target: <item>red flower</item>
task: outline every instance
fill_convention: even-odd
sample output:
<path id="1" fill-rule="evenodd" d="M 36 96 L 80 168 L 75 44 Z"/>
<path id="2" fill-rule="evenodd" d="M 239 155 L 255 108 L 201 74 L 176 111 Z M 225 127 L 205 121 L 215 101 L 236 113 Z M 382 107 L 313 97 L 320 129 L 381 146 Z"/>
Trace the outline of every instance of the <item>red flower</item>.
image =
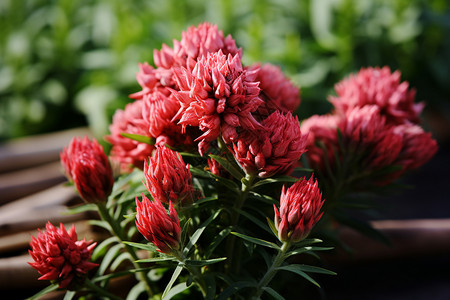
<path id="1" fill-rule="evenodd" d="M 291 113 L 285 115 L 276 111 L 260 123 L 265 129 L 260 132 L 248 131 L 244 132 L 238 136 L 237 140 L 233 145 L 233 154 L 244 170 L 249 174 L 256 174 L 260 177 L 269 177 L 278 174 L 287 174 L 291 173 L 294 166 L 297 162 L 302 154 L 306 151 L 306 136 L 301 134 L 300 127 L 297 117 L 293 117 Z"/>
<path id="2" fill-rule="evenodd" d="M 362 68 L 356 75 L 352 75 L 335 85 L 335 89 L 337 93 L 337 97 L 330 97 L 330 101 L 334 104 L 338 112 L 345 112 L 355 107 L 362 107 L 366 105 L 376 105 L 380 110 L 381 114 L 386 116 L 388 122 L 394 124 L 402 124 L 407 121 L 415 123 L 419 123 L 419 115 L 425 105 L 422 103 L 414 104 L 415 90 L 410 90 L 408 82 L 400 82 L 401 75 L 399 71 L 391 72 L 388 67 L 376 68 Z"/>
<path id="3" fill-rule="evenodd" d="M 318 182 L 311 177 L 309 180 L 303 178 L 296 182 L 285 192 L 285 188 L 284 185 L 280 199 L 280 212 L 274 204 L 275 220 L 275 226 L 278 232 L 278 237 L 280 241 L 284 242 L 288 241 L 293 242 L 297 242 L 305 238 L 309 233 L 313 227 L 319 220 L 324 212 L 320 212 L 320 211 L 324 201 L 321 201 L 322 193 L 318 187 Z"/>
<path id="4" fill-rule="evenodd" d="M 301 125 L 301 132 L 307 136 L 307 157 L 309 165 L 314 168 L 323 170 L 325 167 L 325 158 L 331 165 L 335 158 L 334 151 L 338 150 L 339 145 L 338 142 L 337 130 L 338 122 L 341 119 L 336 115 L 314 115 L 303 121 Z"/>
<path id="5" fill-rule="evenodd" d="M 434 156 L 438 149 L 436 141 L 432 138 L 430 133 L 425 132 L 420 126 L 411 124 L 405 124 L 394 127 L 394 132 L 402 137 L 403 142 L 401 150 L 394 164 L 403 166 L 403 170 L 406 171 L 418 168 L 430 160 Z"/>
<path id="6" fill-rule="evenodd" d="M 77 236 L 74 224 L 68 233 L 62 223 L 59 229 L 54 227 L 49 221 L 46 226 L 46 230 L 43 234 L 40 229 L 37 238 L 33 237 L 30 243 L 31 249 L 29 253 L 34 261 L 28 263 L 42 275 L 38 280 L 50 280 L 58 283 L 60 288 L 66 288 L 70 289 L 75 288 L 77 284 L 81 284 L 88 271 L 99 265 L 88 261 L 96 244 L 85 240 L 77 241 Z"/>
<path id="7" fill-rule="evenodd" d="M 256 81 L 260 82 L 259 86 L 261 89 L 260 98 L 264 100 L 265 103 L 258 108 L 258 112 L 260 115 L 267 116 L 277 110 L 284 113 L 290 112 L 293 113 L 299 106 L 301 101 L 299 93 L 299 88 L 293 85 L 289 79 L 285 77 L 280 68 L 280 67 L 270 64 L 265 64 L 260 68 L 258 64 L 249 68 L 251 70 L 257 69 L 257 74 Z"/>
<path id="8" fill-rule="evenodd" d="M 64 148 L 60 155 L 61 161 L 68 179 L 74 183 L 79 193 L 84 200 L 88 202 L 100 202 L 105 201 L 110 194 L 114 183 L 113 173 L 107 157 L 102 147 L 94 138 L 91 142 L 86 136 L 85 138 L 73 138 L 68 148 Z"/>
<path id="9" fill-rule="evenodd" d="M 141 142 L 122 136 L 122 133 L 136 134 L 152 138 L 149 133 L 148 123 L 144 120 L 142 115 L 143 101 L 137 101 L 125 105 L 125 110 L 116 110 L 116 111 L 113 117 L 113 121 L 109 128 L 111 133 L 112 134 L 104 138 L 113 145 L 110 154 L 111 159 L 119 162 L 123 171 L 128 172 L 132 170 L 130 166 L 134 166 L 143 169 L 143 165 L 146 158 L 151 155 L 152 151 L 154 150 L 154 146 L 146 143 Z"/>
<path id="10" fill-rule="evenodd" d="M 155 198 L 154 202 L 151 202 L 144 194 L 141 202 L 136 198 L 137 211 L 136 220 L 136 224 L 139 231 L 146 239 L 158 247 L 158 251 L 163 253 L 170 254 L 172 251 L 180 249 L 181 229 L 177 213 L 170 201 L 169 208 L 169 216 L 166 211 L 166 210 L 158 198 Z"/>
<path id="11" fill-rule="evenodd" d="M 233 56 L 224 54 L 220 51 L 201 57 L 193 68 L 174 68 L 174 76 L 179 87 L 180 91 L 173 91 L 173 95 L 177 98 L 180 103 L 181 107 L 174 119 L 185 127 L 190 126 L 198 127 L 204 133 L 195 140 L 200 140 L 199 151 L 202 156 L 209 147 L 209 143 L 221 135 L 228 144 L 237 137 L 236 128 L 241 127 L 246 130 L 253 130 L 260 129 L 261 125 L 255 120 L 252 114 L 263 101 L 258 97 L 260 89 L 255 79 L 255 74 L 250 74 L 242 68 L 242 64 L 238 55 Z"/>
<path id="12" fill-rule="evenodd" d="M 189 27 L 186 32 L 182 32 L 182 37 L 180 42 L 175 40 L 173 49 L 163 44 L 161 51 L 154 50 L 154 61 L 156 66 L 166 69 L 170 69 L 172 67 L 187 67 L 189 62 L 195 61 L 211 52 L 216 52 L 220 50 L 226 55 L 231 54 L 232 56 L 237 55 L 241 58 L 242 56 L 242 50 L 237 48 L 234 39 L 229 35 L 225 38 L 223 32 L 218 30 L 217 25 L 213 25 L 209 23 L 201 23 L 197 27 L 193 26 Z"/>
<path id="13" fill-rule="evenodd" d="M 193 199 L 193 192 L 192 177 L 188 165 L 186 165 L 180 155 L 176 152 L 171 150 L 164 146 L 157 148 L 153 157 L 151 157 L 149 163 L 145 163 L 144 171 L 146 182 L 146 186 L 152 197 L 166 203 L 172 202 L 177 203 L 191 202 Z"/>

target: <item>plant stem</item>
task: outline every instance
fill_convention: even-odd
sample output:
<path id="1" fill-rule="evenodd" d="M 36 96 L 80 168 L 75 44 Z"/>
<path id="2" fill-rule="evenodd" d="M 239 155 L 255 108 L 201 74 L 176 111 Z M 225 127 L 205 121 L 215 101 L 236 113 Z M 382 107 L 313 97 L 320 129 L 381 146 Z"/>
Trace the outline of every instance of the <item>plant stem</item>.
<path id="1" fill-rule="evenodd" d="M 253 182 L 255 178 L 254 176 L 247 174 L 244 182 L 242 182 L 240 195 L 235 204 L 235 206 L 232 211 L 231 222 L 231 226 L 234 227 L 238 224 L 240 215 L 239 211 L 243 206 L 252 187 Z M 235 243 L 236 237 L 232 234 L 227 240 L 226 251 L 227 257 L 233 259 L 229 259 L 229 263 L 227 263 L 224 270 L 228 273 L 232 271 L 237 272 L 240 265 L 240 247 L 235 248 Z"/>
<path id="2" fill-rule="evenodd" d="M 137 261 L 139 259 L 134 248 L 130 246 L 123 243 L 124 239 L 124 235 L 122 229 L 117 222 L 115 222 L 109 213 L 105 203 L 97 203 L 98 210 L 101 217 L 104 220 L 111 226 L 112 231 L 124 246 L 125 250 L 129 253 L 132 259 L 131 261 L 134 267 L 134 268 L 138 269 L 142 267 Z M 137 272 L 136 275 L 137 279 L 144 282 L 146 290 L 149 296 L 154 296 L 151 288 L 151 284 L 150 280 L 145 273 Z"/>
<path id="3" fill-rule="evenodd" d="M 261 296 L 264 291 L 264 287 L 266 287 L 277 273 L 277 268 L 281 266 L 285 259 L 285 255 L 287 251 L 288 251 L 290 247 L 290 243 L 288 242 L 284 242 L 281 248 L 274 259 L 272 264 L 269 268 L 265 274 L 261 279 L 258 284 L 255 296 L 251 299 L 260 299 Z"/>
<path id="4" fill-rule="evenodd" d="M 115 295 L 98 286 L 90 281 L 91 280 L 86 279 L 85 283 L 85 287 L 86 286 L 98 295 L 100 295 L 106 297 L 107 299 L 118 300 L 123 300 L 122 298 Z"/>
<path id="5" fill-rule="evenodd" d="M 182 253 L 178 252 L 179 253 L 172 253 L 172 255 L 176 257 L 178 261 L 182 263 L 184 268 L 192 275 L 194 280 L 199 288 L 204 298 L 205 298 L 207 294 L 204 280 L 200 271 L 200 268 L 188 266 L 185 262 L 185 258 L 186 259 Z"/>

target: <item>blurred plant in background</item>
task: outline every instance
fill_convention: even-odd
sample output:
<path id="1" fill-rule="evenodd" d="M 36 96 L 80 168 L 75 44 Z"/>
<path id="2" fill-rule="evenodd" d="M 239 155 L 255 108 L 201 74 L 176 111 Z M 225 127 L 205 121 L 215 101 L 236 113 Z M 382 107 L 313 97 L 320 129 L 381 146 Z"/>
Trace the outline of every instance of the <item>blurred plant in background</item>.
<path id="1" fill-rule="evenodd" d="M 314 113 L 324 113 L 331 108 L 325 97 L 333 90 L 333 84 L 348 74 L 366 66 L 386 66 L 402 70 L 402 77 L 418 89 L 417 100 L 426 100 L 430 111 L 439 111 L 445 119 L 450 119 L 450 6 L 447 0 L 377 0 L 255 1 L 220 0 L 208 1 L 126 1 L 75 1 L 5 0 L 0 3 L 0 140 L 89 124 L 95 135 L 101 138 L 106 132 L 115 108 L 123 107 L 129 94 L 137 90 L 135 75 L 138 71 L 138 62 L 147 61 L 152 64 L 152 49 L 159 48 L 162 43 L 172 45 L 171 37 L 179 38 L 180 32 L 191 25 L 206 21 L 214 22 L 225 32 L 232 34 L 239 46 L 246 49 L 243 61 L 247 64 L 269 61 L 280 66 L 302 90 L 301 120 Z"/>

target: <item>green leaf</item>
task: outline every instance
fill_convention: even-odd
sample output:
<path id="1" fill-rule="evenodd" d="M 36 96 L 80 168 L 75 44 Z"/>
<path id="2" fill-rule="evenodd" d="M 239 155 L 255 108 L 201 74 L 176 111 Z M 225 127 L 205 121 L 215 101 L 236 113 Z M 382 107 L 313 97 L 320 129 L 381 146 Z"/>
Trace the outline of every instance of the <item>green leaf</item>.
<path id="1" fill-rule="evenodd" d="M 199 168 L 194 167 L 190 164 L 190 170 L 192 175 L 195 177 L 203 178 L 208 179 L 213 179 L 231 190 L 235 192 L 236 192 L 240 191 L 240 187 L 238 186 L 236 182 L 213 174 L 209 172 L 203 170 Z"/>
<path id="2" fill-rule="evenodd" d="M 277 300 L 284 300 L 286 299 L 277 292 L 273 289 L 269 287 L 263 287 L 262 289 L 273 297 Z"/>
<path id="3" fill-rule="evenodd" d="M 157 247 L 154 245 L 149 243 L 145 244 L 132 242 L 124 241 L 122 243 L 130 246 L 136 248 L 149 251 L 152 252 L 156 251 Z"/>
<path id="4" fill-rule="evenodd" d="M 280 182 L 286 183 L 287 182 L 296 182 L 300 179 L 289 176 L 277 176 L 279 177 L 268 178 L 258 181 L 257 183 L 252 186 L 254 187 L 258 187 L 267 184 L 275 183 Z"/>
<path id="5" fill-rule="evenodd" d="M 314 238 L 307 238 L 295 244 L 296 247 L 305 247 L 314 244 L 324 242 L 320 239 Z"/>
<path id="6" fill-rule="evenodd" d="M 216 196 L 206 197 L 198 200 L 193 203 L 192 206 L 198 206 L 205 203 L 217 200 L 218 198 L 217 194 Z"/>
<path id="7" fill-rule="evenodd" d="M 256 286 L 256 282 L 252 281 L 237 281 L 239 282 L 234 282 L 226 289 L 220 294 L 218 296 L 217 300 L 224 300 L 229 299 L 229 298 L 240 290 L 244 288 L 252 287 Z"/>
<path id="8" fill-rule="evenodd" d="M 325 251 L 334 249 L 334 247 L 319 247 L 311 246 L 307 246 L 305 247 L 288 252 L 287 254 L 288 258 L 289 256 L 298 255 L 312 251 Z"/>
<path id="9" fill-rule="evenodd" d="M 263 195 L 255 192 L 254 191 L 250 191 L 250 195 L 251 197 L 256 199 L 267 204 L 271 205 L 275 204 L 279 201 L 274 198 L 267 195 Z"/>
<path id="10" fill-rule="evenodd" d="M 200 226 L 192 235 L 188 243 L 184 249 L 183 250 L 183 255 L 186 257 L 193 245 L 195 245 L 198 240 L 208 225 L 219 215 L 222 210 L 223 209 L 219 209 L 202 224 Z"/>
<path id="11" fill-rule="evenodd" d="M 206 295 L 205 300 L 213 300 L 216 294 L 216 284 L 214 276 L 213 276 L 210 274 L 205 274 L 204 277 L 205 282 L 206 286 Z"/>
<path id="12" fill-rule="evenodd" d="M 183 152 L 179 152 L 177 153 L 184 157 L 188 157 L 201 158 L 201 156 L 197 153 Z"/>
<path id="13" fill-rule="evenodd" d="M 88 204 L 84 204 L 73 207 L 68 209 L 68 210 L 64 213 L 69 215 L 78 214 L 83 212 L 92 211 L 97 211 L 97 205 L 90 203 Z"/>
<path id="14" fill-rule="evenodd" d="M 168 261 L 172 261 L 176 258 L 167 256 L 168 257 L 157 257 L 145 259 L 139 260 L 136 262 L 140 263 L 161 262 Z"/>
<path id="15" fill-rule="evenodd" d="M 267 224 L 264 223 L 259 220 L 255 217 L 248 213 L 242 210 L 236 210 L 240 213 L 239 214 L 245 217 L 251 221 L 259 227 L 269 233 L 273 233 L 272 232 L 268 227 Z"/>
<path id="16" fill-rule="evenodd" d="M 245 175 L 240 168 L 225 158 L 217 155 L 210 154 L 209 156 L 217 162 L 225 169 L 235 178 L 240 181 Z"/>
<path id="17" fill-rule="evenodd" d="M 114 271 L 126 260 L 132 261 L 132 257 L 131 256 L 128 252 L 123 252 L 115 259 L 110 268 L 113 272 Z"/>
<path id="18" fill-rule="evenodd" d="M 185 263 L 187 265 L 199 267 L 214 264 L 223 261 L 227 259 L 227 257 L 222 257 L 220 258 L 211 259 L 203 260 L 186 260 Z"/>
<path id="19" fill-rule="evenodd" d="M 148 136 L 141 135 L 135 134 L 125 133 L 121 133 L 121 136 L 135 140 L 139 142 L 144 143 L 151 145 L 154 145 L 155 141 L 155 139 Z"/>
<path id="20" fill-rule="evenodd" d="M 27 299 L 30 300 L 36 300 L 45 295 L 53 291 L 56 291 L 58 289 L 59 285 L 57 284 L 53 284 L 49 286 L 48 286 L 34 295 Z"/>
<path id="21" fill-rule="evenodd" d="M 274 243 L 260 239 L 252 237 L 236 232 L 231 232 L 231 234 L 235 235 L 243 239 L 252 243 L 266 247 L 269 247 L 275 249 L 280 250 L 280 247 Z"/>
<path id="22" fill-rule="evenodd" d="M 119 242 L 118 238 L 115 236 L 113 236 L 103 241 L 98 245 L 95 248 L 92 254 L 91 258 L 94 262 L 95 261 L 107 251 L 107 247 L 111 244 L 115 242 Z"/>
<path id="23" fill-rule="evenodd" d="M 293 264 L 295 265 L 288 265 L 279 267 L 274 270 L 283 270 L 292 272 L 297 274 L 301 276 L 312 283 L 318 287 L 320 287 L 320 285 L 313 279 L 307 274 L 296 266 L 299 266 L 297 265 Z"/>
<path id="24" fill-rule="evenodd" d="M 132 269 L 119 272 L 110 273 L 106 275 L 100 276 L 98 276 L 92 279 L 93 284 L 94 283 L 109 280 L 109 279 L 118 277 L 127 276 L 127 275 L 136 273 L 141 272 L 147 272 L 152 270 L 152 267 L 148 267 L 150 268 L 146 268 Z"/>
<path id="25" fill-rule="evenodd" d="M 163 300 L 172 288 L 173 285 L 182 271 L 183 267 L 182 263 L 179 263 L 175 269 L 173 274 L 162 295 L 162 298 Z"/>
<path id="26" fill-rule="evenodd" d="M 128 293 L 126 300 L 135 300 L 139 299 L 139 296 L 146 291 L 146 287 L 144 282 L 140 282 L 131 288 L 131 289 Z"/>
<path id="27" fill-rule="evenodd" d="M 110 248 L 102 260 L 102 261 L 99 268 L 99 274 L 104 274 L 107 269 L 112 262 L 119 253 L 123 246 L 122 244 L 116 244 Z"/>
<path id="28" fill-rule="evenodd" d="M 73 299 L 74 295 L 75 297 L 76 292 L 74 291 L 68 291 L 70 290 L 66 291 L 66 293 L 63 299 L 64 300 L 69 300 Z"/>
<path id="29" fill-rule="evenodd" d="M 337 275 L 335 272 L 322 268 L 314 266 L 299 264 L 292 264 L 289 266 L 295 266 L 295 268 L 304 272 L 315 273 L 325 274 L 330 275 Z"/>
<path id="30" fill-rule="evenodd" d="M 107 222 L 100 220 L 89 220 L 89 224 L 103 228 L 110 232 L 112 232 L 112 228 L 111 227 Z"/>
<path id="31" fill-rule="evenodd" d="M 278 232 L 274 223 L 273 220 L 267 217 L 266 218 L 268 223 L 271 230 L 274 235 L 278 238 Z"/>
<path id="32" fill-rule="evenodd" d="M 172 298 L 174 296 L 190 288 L 190 284 L 189 287 L 186 282 L 182 282 L 173 287 L 162 299 L 163 300 L 168 300 Z"/>

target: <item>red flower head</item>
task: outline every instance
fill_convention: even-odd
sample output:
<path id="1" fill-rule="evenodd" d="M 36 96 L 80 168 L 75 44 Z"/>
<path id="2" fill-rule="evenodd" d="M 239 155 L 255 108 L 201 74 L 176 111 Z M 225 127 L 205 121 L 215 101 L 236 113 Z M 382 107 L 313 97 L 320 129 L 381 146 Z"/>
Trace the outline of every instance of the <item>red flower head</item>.
<path id="1" fill-rule="evenodd" d="M 191 202 L 193 199 L 193 193 L 192 176 L 188 165 L 186 165 L 180 155 L 176 152 L 164 146 L 162 146 L 157 148 L 153 157 L 151 157 L 149 163 L 145 163 L 144 170 L 146 182 L 146 186 L 152 197 L 166 203 L 172 202 L 179 203 Z"/>
<path id="2" fill-rule="evenodd" d="M 169 216 L 166 211 L 166 210 L 158 198 L 155 198 L 154 202 L 151 202 L 144 194 L 141 202 L 136 198 L 137 211 L 136 220 L 136 224 L 139 231 L 146 239 L 158 247 L 158 251 L 168 254 L 180 249 L 181 229 L 177 213 L 170 201 L 169 208 Z"/>
<path id="3" fill-rule="evenodd" d="M 113 173 L 107 157 L 102 147 L 94 138 L 91 142 L 86 136 L 85 138 L 73 138 L 68 148 L 64 148 L 60 155 L 61 161 L 68 179 L 74 183 L 79 193 L 84 200 L 88 202 L 100 202 L 105 201 L 110 194 L 114 183 Z"/>
<path id="4" fill-rule="evenodd" d="M 337 150 L 338 144 L 337 128 L 340 118 L 336 115 L 314 115 L 303 121 L 301 125 L 301 132 L 308 136 L 307 141 L 307 156 L 309 164 L 311 167 L 323 170 L 325 168 L 325 164 L 324 160 L 327 159 L 329 163 L 333 162 L 335 158 L 334 151 Z"/>
<path id="5" fill-rule="evenodd" d="M 294 243 L 303 240 L 309 233 L 313 227 L 319 220 L 324 212 L 320 211 L 324 202 L 321 198 L 322 194 L 318 186 L 318 182 L 311 177 L 309 180 L 303 178 L 296 182 L 285 192 L 285 189 L 284 185 L 280 199 L 280 212 L 274 204 L 275 220 L 275 226 L 278 232 L 278 239 L 283 242 L 289 241 Z"/>
<path id="6" fill-rule="evenodd" d="M 234 39 L 229 35 L 225 38 L 223 32 L 218 30 L 217 25 L 213 25 L 209 23 L 201 23 L 197 27 L 193 26 L 189 27 L 186 32 L 182 32 L 182 36 L 181 41 L 174 40 L 174 47 L 173 49 L 163 44 L 161 51 L 154 50 L 154 61 L 156 66 L 166 69 L 170 69 L 172 67 L 186 67 L 189 62 L 195 61 L 211 52 L 216 52 L 220 50 L 226 55 L 230 54 L 233 56 L 237 54 L 241 59 L 242 55 L 242 50 L 237 48 Z"/>
<path id="7" fill-rule="evenodd" d="M 240 134 L 233 146 L 233 152 L 236 159 L 248 174 L 258 174 L 259 177 L 269 177 L 278 174 L 287 174 L 291 173 L 294 166 L 297 162 L 302 154 L 306 151 L 306 136 L 301 134 L 300 127 L 297 117 L 293 117 L 291 113 L 285 115 L 276 111 L 260 123 L 266 130 L 258 133 L 247 131 Z"/>
<path id="8" fill-rule="evenodd" d="M 414 104 L 415 90 L 409 90 L 409 86 L 408 82 L 400 82 L 401 75 L 399 71 L 391 72 L 388 67 L 378 68 L 362 68 L 356 75 L 352 75 L 335 85 L 335 89 L 337 93 L 337 97 L 330 97 L 330 100 L 336 108 L 338 112 L 345 112 L 355 107 L 362 107 L 366 105 L 375 105 L 379 107 L 381 114 L 386 116 L 387 122 L 394 124 L 402 124 L 408 121 L 414 123 L 419 123 L 419 115 L 425 105 L 422 103 Z"/>
<path id="9" fill-rule="evenodd" d="M 264 100 L 265 103 L 258 108 L 258 112 L 260 115 L 267 116 L 277 110 L 284 113 L 290 112 L 293 113 L 299 106 L 301 101 L 300 97 L 299 88 L 293 85 L 289 79 L 285 77 L 280 68 L 280 67 L 270 64 L 264 64 L 260 69 L 260 65 L 255 65 L 249 68 L 249 70 L 257 69 L 257 76 L 256 80 L 260 82 L 259 86 L 261 89 L 260 98 Z"/>
<path id="10" fill-rule="evenodd" d="M 252 130 L 261 129 L 261 125 L 255 120 L 252 114 L 263 101 L 258 97 L 260 90 L 255 79 L 255 73 L 250 74 L 243 68 L 239 56 L 226 55 L 219 51 L 200 58 L 193 68 L 174 68 L 174 75 L 180 90 L 173 91 L 173 95 L 179 100 L 181 107 L 174 119 L 185 127 L 190 126 L 198 127 L 204 133 L 195 140 L 200 140 L 199 151 L 202 156 L 208 148 L 210 143 L 222 134 L 223 139 L 228 143 L 237 137 L 236 128 L 240 127 L 245 130 Z"/>
<path id="11" fill-rule="evenodd" d="M 430 133 L 426 133 L 420 126 L 411 124 L 405 124 L 394 127 L 394 132 L 400 135 L 403 140 L 402 147 L 397 159 L 394 163 L 395 164 L 403 166 L 403 171 L 407 171 L 418 168 L 430 160 L 434 156 L 438 149 L 436 141 L 432 138 Z"/>
<path id="12" fill-rule="evenodd" d="M 154 146 L 122 136 L 122 133 L 135 134 L 145 136 L 152 138 L 149 133 L 148 124 L 143 118 L 142 112 L 143 106 L 143 101 L 137 101 L 125 105 L 125 110 L 116 110 L 116 111 L 113 117 L 113 121 L 109 128 L 111 133 L 112 134 L 104 138 L 113 145 L 110 154 L 111 159 L 120 162 L 122 170 L 126 172 L 132 171 L 130 166 L 134 166 L 143 169 L 143 165 L 146 158 L 151 155 L 152 151 L 154 150 Z"/>
<path id="13" fill-rule="evenodd" d="M 339 128 L 342 132 L 344 144 L 348 151 L 357 154 L 362 154 L 366 155 L 365 162 L 372 167 L 377 168 L 391 165 L 393 161 L 397 158 L 402 146 L 402 140 L 401 136 L 395 133 L 392 126 L 386 123 L 385 115 L 381 115 L 378 107 L 374 105 L 368 105 L 361 108 L 356 107 L 348 111 L 339 124 Z"/>
<path id="14" fill-rule="evenodd" d="M 46 230 L 43 234 L 40 229 L 37 238 L 33 237 L 30 245 L 32 249 L 29 253 L 34 261 L 28 263 L 42 275 L 38 280 L 50 280 L 58 283 L 60 288 L 75 289 L 77 284 L 82 284 L 87 272 L 99 265 L 89 261 L 93 250 L 96 244 L 85 240 L 77 241 L 77 236 L 74 224 L 68 233 L 62 223 L 59 229 L 54 227 L 49 221 L 46 226 Z"/>

